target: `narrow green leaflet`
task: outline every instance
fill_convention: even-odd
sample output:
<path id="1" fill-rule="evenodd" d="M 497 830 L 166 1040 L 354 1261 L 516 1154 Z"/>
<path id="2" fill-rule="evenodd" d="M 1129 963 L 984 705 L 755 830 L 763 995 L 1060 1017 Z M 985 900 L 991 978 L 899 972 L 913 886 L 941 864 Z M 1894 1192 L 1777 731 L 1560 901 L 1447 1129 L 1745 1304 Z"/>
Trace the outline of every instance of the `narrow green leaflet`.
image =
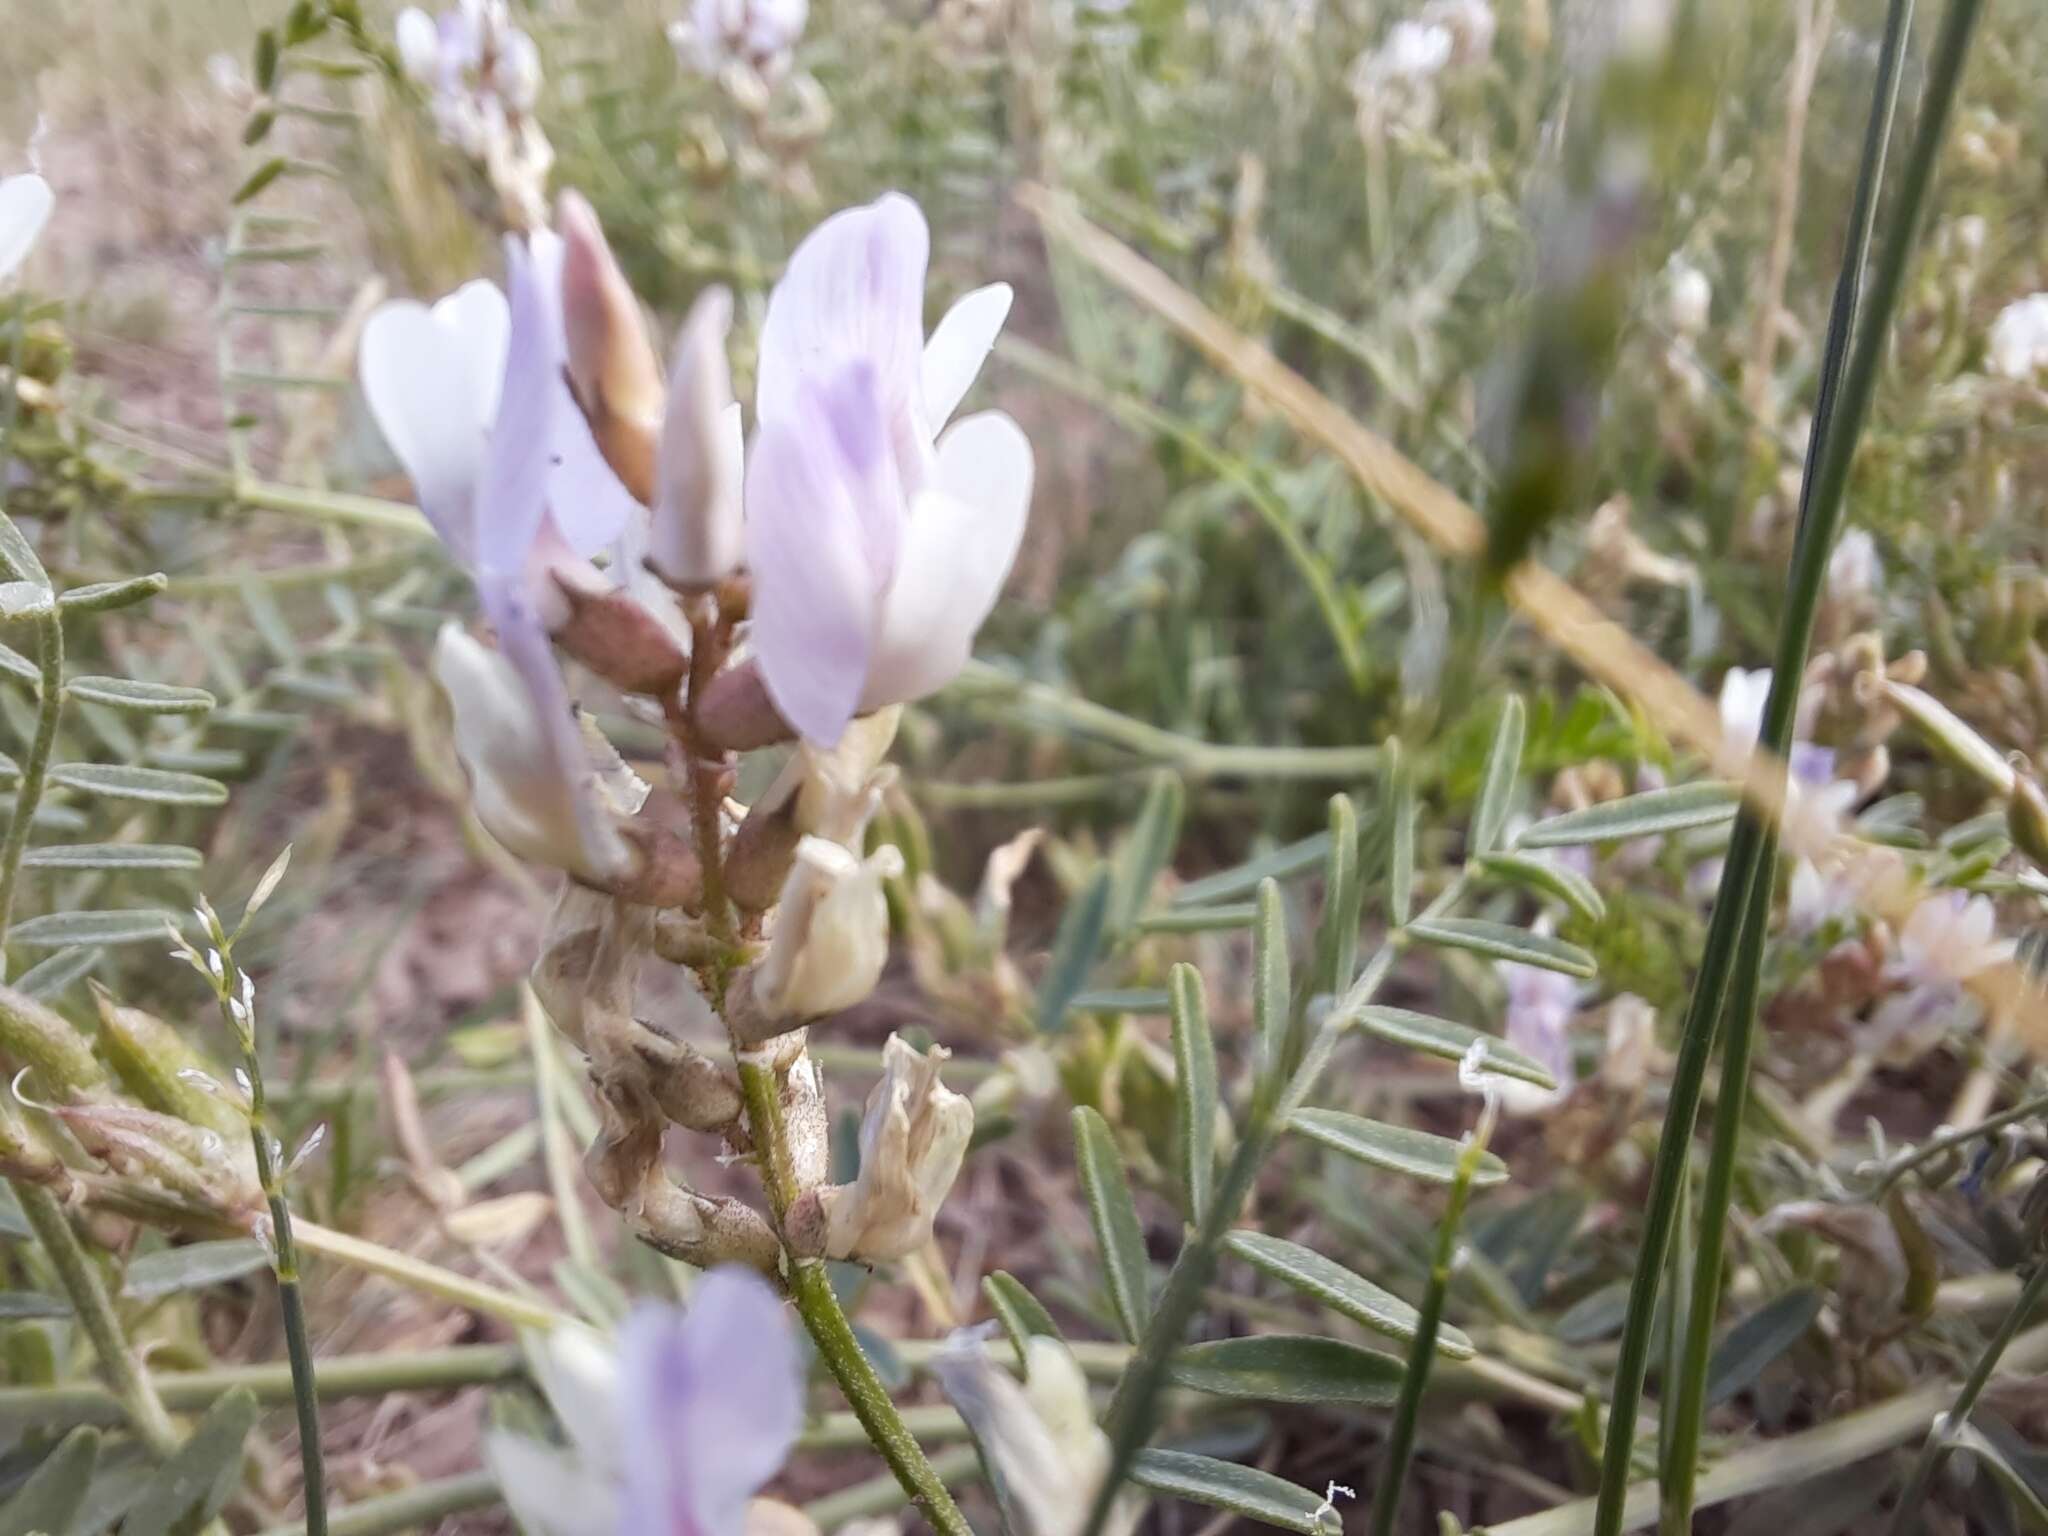
<path id="1" fill-rule="evenodd" d="M 1066 1011 L 1069 1015 L 1080 1013 L 1120 1015 L 1128 1014 L 1158 1016 L 1167 1014 L 1170 1009 L 1170 996 L 1167 990 L 1158 988 L 1089 989 L 1076 994 L 1069 1000 Z"/>
<path id="2" fill-rule="evenodd" d="M 1349 797 L 1338 793 L 1329 802 L 1330 831 L 1329 852 L 1325 863 L 1324 908 L 1317 932 L 1311 993 L 1340 996 L 1349 986 L 1355 974 L 1363 887 L 1357 816 Z"/>
<path id="3" fill-rule="evenodd" d="M 1731 1327 L 1716 1346 L 1709 1364 L 1704 1400 L 1709 1408 L 1724 1403 L 1754 1383 L 1770 1363 L 1792 1347 L 1811 1327 L 1825 1304 L 1822 1294 L 1814 1287 L 1799 1287 L 1780 1295 Z"/>
<path id="4" fill-rule="evenodd" d="M 163 804 L 213 807 L 225 804 L 229 793 L 227 786 L 217 781 L 193 774 L 121 764 L 70 763 L 52 767 L 47 778 L 53 784 L 99 796 Z"/>
<path id="5" fill-rule="evenodd" d="M 1243 897 L 1253 892 L 1262 880 L 1269 877 L 1284 879 L 1314 868 L 1326 859 L 1330 834 L 1319 833 L 1258 856 L 1240 865 L 1197 879 L 1180 888 L 1172 897 L 1171 905 L 1177 907 L 1202 905 Z"/>
<path id="6" fill-rule="evenodd" d="M 169 926 L 179 921 L 178 915 L 161 909 L 121 909 L 113 910 L 52 913 L 15 923 L 10 936 L 15 943 L 31 948 L 66 949 L 78 945 L 109 945 L 164 940 Z"/>
<path id="7" fill-rule="evenodd" d="M 68 616 L 79 613 L 101 613 L 128 607 L 151 598 L 162 592 L 167 585 L 167 579 L 161 572 L 130 579 L 85 585 L 65 591 L 59 598 L 60 611 Z"/>
<path id="8" fill-rule="evenodd" d="M 1551 861 L 1509 853 L 1488 853 L 1474 861 L 1480 873 L 1495 881 L 1556 899 L 1596 924 L 1605 914 L 1604 900 L 1590 880 L 1576 871 Z"/>
<path id="9" fill-rule="evenodd" d="M 84 1501 L 100 1445 L 100 1431 L 83 1426 L 69 1433 L 30 1475 L 13 1497 L 0 1510 L 0 1536 L 58 1536 L 68 1530 Z"/>
<path id="10" fill-rule="evenodd" d="M 1739 806 L 1739 787 L 1731 783 L 1703 782 L 1647 792 L 1601 803 L 1542 820 L 1524 829 L 1516 843 L 1522 849 L 1581 845 L 1658 835 L 1709 826 L 1732 819 Z"/>
<path id="11" fill-rule="evenodd" d="M 997 1270 L 985 1278 L 982 1287 L 983 1293 L 1012 1344 L 1020 1367 L 1024 1364 L 1027 1340 L 1033 1337 L 1061 1338 L 1058 1329 L 1045 1309 L 1024 1285 L 1006 1271 Z"/>
<path id="12" fill-rule="evenodd" d="M 1115 1147 L 1109 1127 L 1100 1114 L 1088 1106 L 1078 1106 L 1071 1112 L 1077 1163 L 1102 1259 L 1111 1301 L 1124 1339 L 1135 1344 L 1143 1334 L 1151 1312 L 1148 1269 L 1141 1227 L 1119 1152 Z"/>
<path id="13" fill-rule="evenodd" d="M 1068 1011 L 1070 1000 L 1081 991 L 1101 952 L 1112 885 L 1112 870 L 1106 866 L 1098 869 L 1087 885 L 1072 899 L 1062 916 L 1045 976 L 1040 987 L 1037 1023 L 1040 1033 L 1056 1033 Z"/>
<path id="14" fill-rule="evenodd" d="M 47 588 L 51 583 L 31 543 L 22 533 L 12 518 L 0 511 L 0 561 L 15 579 L 36 582 Z"/>
<path id="15" fill-rule="evenodd" d="M 1220 1397 L 1292 1404 L 1347 1404 L 1385 1406 L 1395 1402 L 1405 1368 L 1399 1359 L 1338 1340 L 1296 1335 L 1263 1335 L 1193 1344 L 1178 1351 L 1168 1366 L 1168 1379 L 1174 1385 Z"/>
<path id="16" fill-rule="evenodd" d="M 73 678 L 64 685 L 67 697 L 134 712 L 162 715 L 190 715 L 203 714 L 213 709 L 217 702 L 212 694 L 203 689 L 105 676 L 83 676 Z"/>
<path id="17" fill-rule="evenodd" d="M 1389 742 L 1391 834 L 1388 858 L 1388 905 L 1390 918 L 1396 926 L 1406 925 L 1412 912 L 1417 812 L 1412 775 L 1408 772 L 1395 744 Z"/>
<path id="18" fill-rule="evenodd" d="M 1552 1076 L 1540 1063 L 1484 1030 L 1401 1008 L 1369 1004 L 1358 1011 L 1357 1026 L 1379 1038 L 1441 1059 L 1463 1062 L 1476 1042 L 1484 1041 L 1486 1048 L 1485 1069 L 1548 1089 L 1558 1086 Z"/>
<path id="19" fill-rule="evenodd" d="M 1252 1230 L 1238 1230 L 1227 1239 L 1228 1250 L 1263 1273 L 1289 1285 L 1369 1329 L 1406 1342 L 1414 1339 L 1419 1320 L 1416 1308 L 1311 1248 Z M 1470 1339 L 1455 1328 L 1440 1326 L 1437 1350 L 1447 1358 L 1468 1359 L 1475 1353 Z"/>
<path id="20" fill-rule="evenodd" d="M 90 973 L 101 960 L 101 949 L 89 945 L 60 950 L 46 957 L 21 974 L 12 984 L 18 990 L 33 998 L 42 999 L 57 995 Z"/>
<path id="21" fill-rule="evenodd" d="M 158 1469 L 122 1526 L 122 1536 L 165 1536 L 197 1530 L 214 1519 L 240 1482 L 244 1447 L 259 1411 L 253 1394 L 246 1386 L 232 1389 L 215 1402 L 181 1448 Z"/>
<path id="22" fill-rule="evenodd" d="M 1173 907 L 1141 918 L 1135 927 L 1142 933 L 1190 933 L 1239 929 L 1252 926 L 1257 917 L 1257 907 L 1253 901 L 1190 907 Z"/>
<path id="23" fill-rule="evenodd" d="M 254 1239 L 222 1239 L 165 1249 L 139 1257 L 129 1264 L 123 1278 L 122 1295 L 129 1299 L 146 1301 L 239 1278 L 269 1266 L 269 1258 L 263 1246 Z"/>
<path id="24" fill-rule="evenodd" d="M 1200 973 L 1191 964 L 1176 964 L 1170 975 L 1172 1042 L 1177 1074 L 1176 1123 L 1186 1215 L 1197 1223 L 1208 1205 L 1214 1178 L 1218 1084 L 1217 1060 Z"/>
<path id="25" fill-rule="evenodd" d="M 1256 902 L 1257 915 L 1253 933 L 1253 1013 L 1260 1089 L 1277 1093 L 1281 1076 L 1286 1072 L 1285 1049 L 1291 1015 L 1292 983 L 1285 914 L 1278 883 L 1270 878 L 1260 884 Z"/>
<path id="26" fill-rule="evenodd" d="M 1493 959 L 1518 963 L 1590 979 L 1597 971 L 1594 957 L 1586 950 L 1555 937 L 1512 926 L 1479 919 L 1439 918 L 1417 920 L 1404 930 L 1413 940 L 1434 946 L 1461 949 Z"/>
<path id="27" fill-rule="evenodd" d="M 1511 693 L 1504 701 L 1482 779 L 1473 822 L 1472 845 L 1474 852 L 1485 853 L 1498 846 L 1506 822 L 1519 772 L 1526 730 L 1525 712 L 1520 697 Z"/>
<path id="28" fill-rule="evenodd" d="M 1149 1492 L 1231 1512 L 1243 1518 L 1309 1536 L 1337 1536 L 1341 1522 L 1321 1496 L 1262 1470 L 1189 1452 L 1161 1449 L 1140 1450 L 1132 1463 L 1131 1481 Z"/>
<path id="29" fill-rule="evenodd" d="M 0 1323 L 69 1317 L 74 1309 L 65 1298 L 29 1291 L 0 1291 Z"/>
<path id="30" fill-rule="evenodd" d="M 1110 900 L 1109 927 L 1116 932 L 1130 927 L 1141 914 L 1162 871 L 1166 868 L 1177 844 L 1185 808 L 1185 793 L 1178 776 L 1164 769 L 1155 774 L 1144 803 L 1115 861 L 1114 883 Z"/>
<path id="31" fill-rule="evenodd" d="M 1373 1166 L 1434 1182 L 1452 1183 L 1463 1148 L 1461 1142 L 1408 1128 L 1389 1125 L 1344 1112 L 1324 1109 L 1299 1109 L 1289 1118 L 1290 1129 L 1305 1135 L 1332 1150 Z M 1503 1183 L 1509 1175 L 1505 1163 L 1492 1153 L 1486 1153 L 1472 1181 L 1476 1188 Z"/>
<path id="32" fill-rule="evenodd" d="M 0 643 L 0 675 L 6 675 L 29 684 L 33 691 L 39 692 L 41 683 L 41 670 L 36 662 L 9 646 Z"/>
<path id="33" fill-rule="evenodd" d="M 22 862 L 31 867 L 79 870 L 196 870 L 202 867 L 203 855 L 199 849 L 180 845 L 128 843 L 94 843 L 90 844 L 49 844 L 29 849 Z"/>

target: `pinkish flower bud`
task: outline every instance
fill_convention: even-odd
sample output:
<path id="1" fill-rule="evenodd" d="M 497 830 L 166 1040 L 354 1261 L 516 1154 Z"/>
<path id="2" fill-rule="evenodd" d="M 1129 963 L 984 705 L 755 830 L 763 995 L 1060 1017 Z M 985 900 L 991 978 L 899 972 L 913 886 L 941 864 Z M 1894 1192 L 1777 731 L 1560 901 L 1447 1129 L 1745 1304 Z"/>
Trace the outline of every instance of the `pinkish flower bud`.
<path id="1" fill-rule="evenodd" d="M 657 446 L 663 409 L 663 392 L 657 363 L 635 296 L 612 254 L 595 213 L 586 200 L 572 190 L 560 196 L 558 215 L 564 245 L 561 298 L 570 382 L 601 451 L 620 481 L 644 505 L 655 499 Z"/>
<path id="2" fill-rule="evenodd" d="M 711 587 L 737 569 L 743 556 L 741 489 L 743 446 L 739 406 L 733 398 L 725 347 L 733 305 L 728 290 L 713 288 L 699 296 L 683 326 L 675 350 L 657 463 L 657 482 L 650 523 L 648 564 L 662 578 L 684 589 Z"/>

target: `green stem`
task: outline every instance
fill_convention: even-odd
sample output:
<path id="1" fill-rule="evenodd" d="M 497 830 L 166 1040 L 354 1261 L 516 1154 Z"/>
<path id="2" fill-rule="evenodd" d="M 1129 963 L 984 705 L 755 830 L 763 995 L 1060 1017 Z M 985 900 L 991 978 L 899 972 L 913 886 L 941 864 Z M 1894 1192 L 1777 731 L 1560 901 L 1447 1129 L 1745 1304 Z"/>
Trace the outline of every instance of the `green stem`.
<path id="1" fill-rule="evenodd" d="M 180 1438 L 146 1372 L 131 1350 L 102 1279 L 80 1242 L 61 1203 L 43 1186 L 20 1180 L 11 1184 L 22 1210 L 50 1262 L 92 1344 L 109 1388 L 128 1422 L 158 1457 L 168 1457 L 178 1449 Z"/>
<path id="2" fill-rule="evenodd" d="M 324 1449 L 321 1438 L 315 1370 L 308 1339 L 296 1247 L 282 1169 L 278 1167 L 270 1130 L 262 1069 L 256 1044 L 253 1016 L 245 1022 L 231 1018 L 242 1044 L 249 1084 L 251 1136 L 259 1182 L 265 1194 L 272 1222 L 273 1266 L 279 1293 L 299 1433 L 307 1536 L 327 1536 L 324 1475 Z M 238 975 L 230 963 L 228 976 Z"/>
<path id="3" fill-rule="evenodd" d="M 1757 882 L 1764 887 L 1763 900 L 1753 900 L 1736 952 L 1734 995 L 1725 1031 L 1721 1082 L 1715 1112 L 1713 1138 L 1698 1219 L 1689 1310 L 1684 1321 L 1682 1357 L 1672 1378 L 1675 1401 L 1663 1419 L 1669 1436 L 1662 1463 L 1663 1525 L 1672 1536 L 1687 1536 L 1691 1528 L 1705 1410 L 1705 1392 L 1725 1268 L 1723 1260 L 1757 1021 L 1764 945 L 1769 913 L 1769 884 L 1776 861 L 1776 836 L 1763 832 Z"/>
<path id="4" fill-rule="evenodd" d="M 1433 1259 L 1374 1496 L 1371 1536 L 1393 1536 L 1406 1474 L 1413 1451 L 1422 1400 L 1436 1352 L 1439 1329 L 1456 1258 L 1457 1243 L 1473 1182 L 1485 1151 L 1491 1127 L 1482 1121 L 1482 1127 L 1468 1138 L 1458 1161 L 1444 1214 L 1437 1230 Z"/>
<path id="5" fill-rule="evenodd" d="M 905 1503 L 905 1492 L 895 1477 L 885 1473 L 812 1501 L 803 1507 L 803 1512 L 821 1529 L 828 1532 L 853 1520 L 887 1514 Z M 940 1479 L 949 1485 L 978 1480 L 983 1473 L 979 1452 L 973 1445 L 951 1448 L 932 1458 L 930 1463 Z"/>
<path id="6" fill-rule="evenodd" d="M 331 1525 L 315 1528 L 309 1515 L 308 1522 L 269 1528 L 258 1536 L 318 1536 L 322 1527 L 333 1536 L 383 1536 L 400 1530 L 434 1528 L 447 1516 L 498 1501 L 501 1496 L 496 1479 L 489 1471 L 476 1471 L 420 1484 L 397 1493 L 369 1499 L 336 1510 Z"/>
<path id="7" fill-rule="evenodd" d="M 823 1260 L 790 1258 L 787 1284 L 799 1317 L 872 1444 L 887 1463 L 903 1489 L 941 1536 L 972 1536 L 972 1530 L 910 1430 L 858 1342 L 833 1290 Z M 799 1193 L 791 1167 L 776 1075 L 770 1067 L 741 1055 L 739 1063 L 740 1080 L 761 1174 L 778 1226 Z"/>
<path id="8" fill-rule="evenodd" d="M 1868 126 L 1843 275 L 1837 287 L 1790 580 L 1760 741 L 1780 764 L 1789 745 L 1826 564 L 1839 522 L 1857 441 L 1872 399 L 1980 0 L 1953 0 L 1945 17 L 1897 205 L 1862 318 L 1856 315 L 1857 291 L 1888 140 L 1911 0 L 1894 0 Z M 1765 829 L 1752 811 L 1738 819 L 1681 1042 L 1610 1403 L 1595 1536 L 1616 1536 L 1622 1517 L 1658 1285 L 1675 1211 L 1678 1182 L 1689 1153 L 1704 1075 L 1734 966 L 1739 937 L 1753 910 L 1768 908 L 1773 870 L 1765 859 Z M 1716 1140 L 1736 1135 L 1743 1094 L 1739 1092 L 1717 1109 Z M 1681 1402 L 1704 1391 L 1703 1372 L 1676 1384 Z M 1702 1245 L 1699 1264 L 1719 1266 L 1721 1252 Z M 1684 1530 L 1690 1512 L 1672 1503 L 1666 1511 Z"/>
<path id="9" fill-rule="evenodd" d="M 524 1373 L 524 1360 L 516 1345 L 482 1345 L 403 1353 L 378 1353 L 332 1358 L 324 1363 L 317 1382 L 321 1396 L 328 1400 L 447 1388 L 511 1380 Z M 293 1401 L 293 1381 L 288 1365 L 265 1363 L 161 1375 L 150 1383 L 167 1411 L 201 1413 L 228 1391 L 247 1388 L 263 1404 Z M 119 1424 L 127 1414 L 124 1404 L 112 1392 L 94 1386 L 0 1387 L 0 1424 L 32 1423 L 52 1427 Z"/>
<path id="10" fill-rule="evenodd" d="M 1890 1525 L 1891 1536 L 1909 1536 L 1915 1530 L 1919 1511 L 1949 1451 L 1951 1434 L 1968 1423 L 1977 1401 L 2018 1330 L 2048 1294 L 2048 1262 L 2037 1262 L 2034 1272 L 1977 1359 L 1947 1412 L 1936 1419 L 1928 1434 Z"/>
<path id="11" fill-rule="evenodd" d="M 49 611 L 36 619 L 40 689 L 36 730 L 16 788 L 14 809 L 0 853 L 0 976 L 5 974 L 4 944 L 11 922 L 21 865 L 36 810 L 39 806 L 54 745 L 63 699 L 64 636 L 53 595 Z"/>
<path id="12" fill-rule="evenodd" d="M 1880 1203 L 1901 1180 L 1914 1170 L 1956 1148 L 1984 1138 L 2009 1125 L 2048 1113 L 2048 1094 L 2041 1094 L 2024 1100 L 1969 1126 L 1940 1134 L 1884 1163 L 1881 1176 L 1866 1197 L 1872 1203 Z"/>

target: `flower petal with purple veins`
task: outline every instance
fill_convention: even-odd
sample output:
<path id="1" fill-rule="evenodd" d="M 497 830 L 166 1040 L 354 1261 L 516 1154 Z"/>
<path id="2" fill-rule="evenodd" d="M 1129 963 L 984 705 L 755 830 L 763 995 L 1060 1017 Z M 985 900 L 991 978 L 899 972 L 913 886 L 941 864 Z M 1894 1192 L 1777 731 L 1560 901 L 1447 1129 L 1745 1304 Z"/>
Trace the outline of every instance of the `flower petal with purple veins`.
<path id="1" fill-rule="evenodd" d="M 736 1267 L 721 1267 L 699 1280 L 686 1313 L 645 1303 L 635 1310 L 620 1330 L 623 1486 L 619 1536 L 742 1536 L 747 1501 L 781 1468 L 802 1422 L 802 1378 L 793 1333 L 781 1301 L 760 1277 Z"/>
<path id="2" fill-rule="evenodd" d="M 521 242 L 507 240 L 510 326 L 503 381 L 482 476 L 476 492 L 474 567 L 480 590 L 509 587 L 525 578 L 530 553 L 545 521 L 557 395 L 560 391 L 559 356 L 552 344 L 551 307 L 536 276 L 533 260 Z"/>
<path id="3" fill-rule="evenodd" d="M 830 377 L 854 359 L 866 359 L 877 369 L 879 389 L 891 415 L 904 410 L 922 416 L 923 291 L 929 250 L 929 231 L 921 211 L 909 198 L 891 192 L 872 204 L 831 215 L 799 244 L 772 293 L 759 344 L 757 415 L 764 422 L 802 409 L 800 381 Z"/>
<path id="4" fill-rule="evenodd" d="M 798 423 L 764 420 L 749 460 L 744 483 L 747 562 L 755 578 L 749 632 L 769 694 L 781 713 L 806 739 L 827 747 L 839 739 L 860 701 L 872 649 L 878 593 L 862 520 L 846 485 L 843 457 L 826 432 Z"/>

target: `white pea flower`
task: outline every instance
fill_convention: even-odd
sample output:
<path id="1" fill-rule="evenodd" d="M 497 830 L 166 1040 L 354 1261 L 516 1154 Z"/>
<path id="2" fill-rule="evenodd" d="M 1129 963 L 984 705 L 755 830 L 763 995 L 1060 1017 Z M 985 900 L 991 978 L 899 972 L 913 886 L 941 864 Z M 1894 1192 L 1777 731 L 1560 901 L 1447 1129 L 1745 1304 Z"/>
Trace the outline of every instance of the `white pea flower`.
<path id="1" fill-rule="evenodd" d="M 1693 338 L 1703 334 L 1709 322 L 1712 298 L 1712 285 L 1704 273 L 1680 256 L 1674 256 L 1667 266 L 1664 276 L 1664 300 L 1667 321 L 1673 331 L 1684 337 Z"/>
<path id="2" fill-rule="evenodd" d="M 688 20 L 671 23 L 668 34 L 681 62 L 707 76 L 718 76 L 728 65 L 743 64 L 765 81 L 772 82 L 787 72 L 795 46 L 801 38 L 808 19 L 809 0 L 694 0 Z"/>
<path id="3" fill-rule="evenodd" d="M 2015 941 L 1996 937 L 1996 911 L 1989 897 L 1948 890 L 1931 893 L 1918 903 L 1899 932 L 1897 952 L 1887 974 L 1904 988 L 1885 999 L 1872 1014 L 1871 1025 L 1881 1041 L 1915 1038 L 1962 1011 L 1967 983 L 1983 971 L 2010 959 L 2016 949 Z"/>
<path id="4" fill-rule="evenodd" d="M 0 179 L 0 283 L 12 276 L 37 241 L 54 204 L 54 195 L 43 177 L 32 171 Z"/>
<path id="5" fill-rule="evenodd" d="M 2048 365 L 2048 292 L 2038 292 L 2008 305 L 1996 316 L 1989 331 L 1987 347 L 1987 366 L 1993 374 L 2022 383 L 2033 381 Z"/>
<path id="6" fill-rule="evenodd" d="M 922 315 L 930 235 L 918 205 L 894 193 L 830 217 L 799 244 L 770 298 L 759 344 L 756 432 L 745 470 L 746 550 L 754 586 L 748 633 L 768 696 L 791 727 L 814 744 L 835 743 L 854 716 L 925 697 L 958 674 L 1017 554 L 1030 504 L 1032 449 L 1014 419 L 989 410 L 946 425 L 983 366 L 1011 305 L 1010 287 L 998 283 L 968 293 L 947 312 L 926 340 Z"/>
<path id="7" fill-rule="evenodd" d="M 956 1332 L 933 1360 L 934 1375 L 975 1436 L 1011 1536 L 1077 1536 L 1085 1525 L 1113 1454 L 1108 1437 L 1095 1421 L 1084 1376 L 1070 1351 L 1055 1338 L 1033 1336 L 1025 1346 L 1025 1380 L 1021 1385 L 996 1364 L 977 1332 Z M 1107 1536 L 1129 1536 L 1143 1511 L 1143 1502 L 1126 1495 L 1117 1500 L 1103 1529 Z"/>
<path id="8" fill-rule="evenodd" d="M 941 1084 L 939 1070 L 948 1053 L 938 1046 L 922 1056 L 898 1035 L 891 1035 L 884 1046 L 884 1073 L 867 1100 L 859 1135 L 860 1163 L 855 1183 L 813 1190 L 791 1218 L 791 1242 L 831 1258 L 877 1262 L 903 1258 L 923 1248 L 931 1240 L 933 1221 L 956 1177 L 972 1134 L 974 1115 L 970 1101 Z"/>
<path id="9" fill-rule="evenodd" d="M 1827 589 L 1830 597 L 1838 603 L 1848 603 L 1874 593 L 1881 583 L 1883 573 L 1874 540 L 1866 529 L 1852 528 L 1843 534 L 1830 556 L 1826 574 Z"/>
<path id="10" fill-rule="evenodd" d="M 795 864 L 782 891 L 773 939 L 754 979 L 754 999 L 769 1018 L 796 1022 L 846 1010 L 863 1001 L 877 985 L 888 956 L 889 922 L 884 883 L 904 872 L 901 851 L 888 845 L 864 857 L 826 837 L 804 836 L 797 845 Z"/>
<path id="11" fill-rule="evenodd" d="M 462 0 L 436 18 L 417 7 L 407 7 L 396 20 L 395 42 L 402 66 L 409 77 L 428 90 L 437 133 L 445 142 L 478 161 L 524 149 L 541 82 L 540 55 L 530 36 L 511 22 L 505 0 Z"/>

